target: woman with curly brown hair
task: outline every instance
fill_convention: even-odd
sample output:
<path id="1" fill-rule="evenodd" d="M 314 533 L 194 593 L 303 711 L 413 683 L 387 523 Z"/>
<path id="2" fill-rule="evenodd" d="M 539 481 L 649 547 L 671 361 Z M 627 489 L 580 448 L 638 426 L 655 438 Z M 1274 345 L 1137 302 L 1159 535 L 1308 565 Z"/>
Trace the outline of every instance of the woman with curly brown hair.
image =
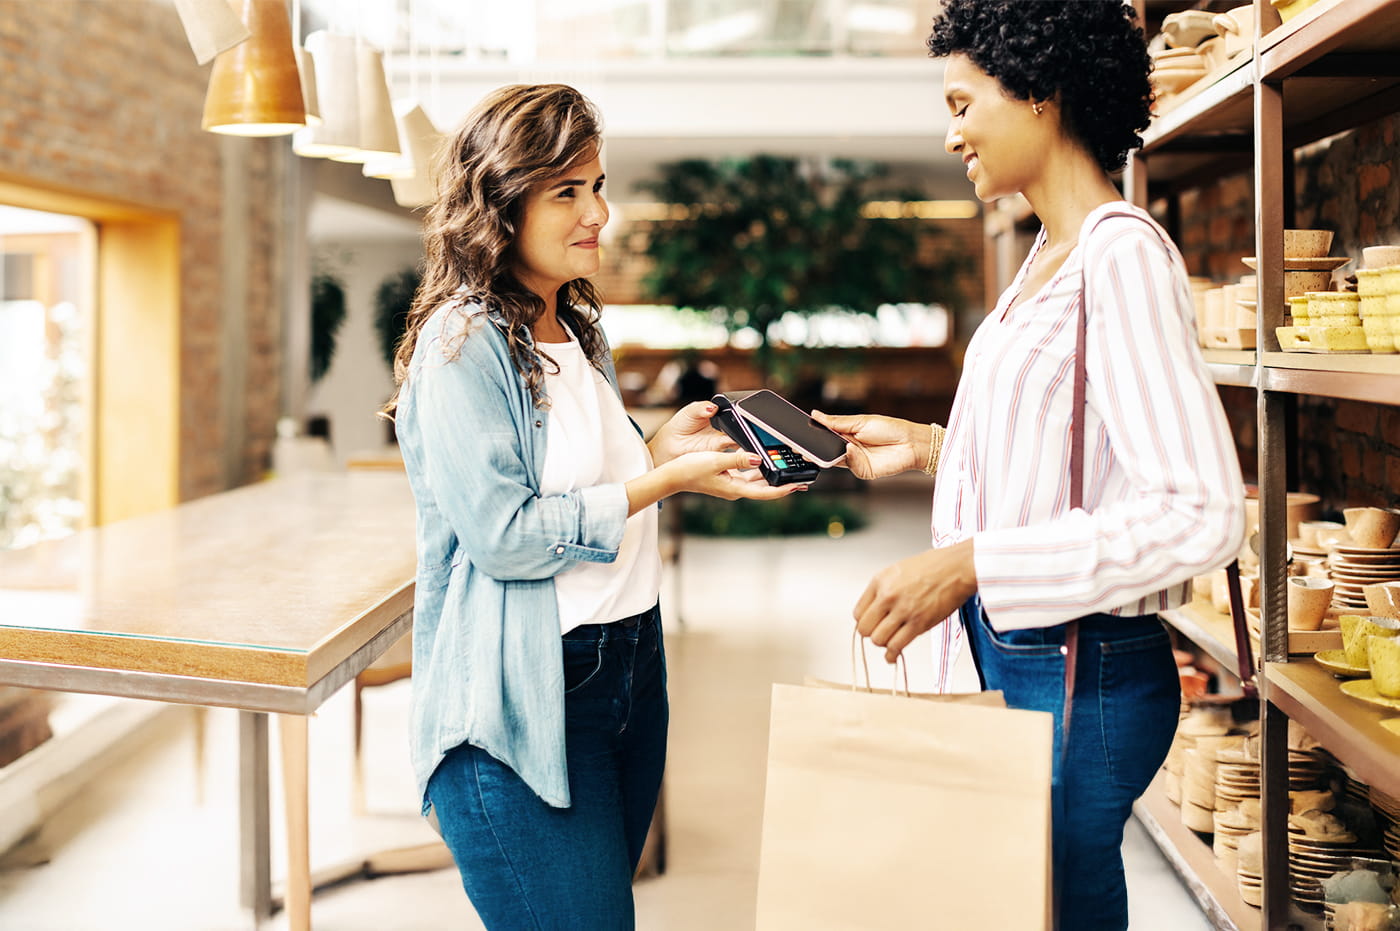
<path id="1" fill-rule="evenodd" d="M 858 628 L 894 658 L 917 637 L 936 628 L 945 670 L 963 641 L 968 642 L 984 687 L 1003 691 L 1010 705 L 1055 715 L 1053 858 L 1059 927 L 1071 931 L 1126 928 L 1127 901 L 1120 847 L 1130 809 L 1163 762 L 1176 725 L 1180 695 L 1169 639 L 1156 613 L 1189 600 L 1190 578 L 1230 562 L 1244 536 L 1243 485 L 1230 431 L 1196 341 L 1193 304 L 1184 260 L 1149 214 L 1123 200 L 1108 173 L 1121 167 L 1150 119 L 1149 57 L 1131 8 L 1119 0 L 948 0 L 933 22 L 929 51 L 946 60 L 943 91 L 952 118 L 944 146 L 962 161 L 981 201 L 1024 194 L 1043 226 L 1019 273 L 973 336 L 947 428 L 870 415 L 819 418 L 849 439 L 849 467 L 866 479 L 922 467 L 935 478 L 931 549 L 888 567 L 871 581 L 854 609 Z"/>
<path id="2" fill-rule="evenodd" d="M 767 486 L 748 453 L 722 452 L 729 440 L 709 426 L 712 403 L 689 404 L 645 444 L 622 407 L 608 347 L 598 323 L 599 297 L 586 278 L 599 270 L 599 232 L 607 220 L 599 120 L 591 104 L 572 87 L 518 85 L 491 92 L 471 113 L 440 159 L 439 197 L 426 218 L 427 269 L 396 358 L 397 397 L 390 403 L 417 507 L 418 566 L 413 645 L 412 753 L 425 813 L 434 818 L 457 863 L 468 895 L 488 929 L 626 929 L 634 926 L 631 882 L 654 809 L 664 764 L 668 714 L 658 598 L 657 502 L 687 490 L 725 498 L 776 498 L 793 489 Z"/>

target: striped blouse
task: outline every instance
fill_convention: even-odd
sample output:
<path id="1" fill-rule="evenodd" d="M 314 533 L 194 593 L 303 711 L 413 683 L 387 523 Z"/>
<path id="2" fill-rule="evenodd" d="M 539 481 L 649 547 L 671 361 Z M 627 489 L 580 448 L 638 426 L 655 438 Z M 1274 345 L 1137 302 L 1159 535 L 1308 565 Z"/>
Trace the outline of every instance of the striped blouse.
<path id="1" fill-rule="evenodd" d="M 1244 488 L 1231 432 L 1197 343 L 1193 302 L 1182 256 L 1146 212 L 1123 201 L 1100 206 L 1086 218 L 1078 243 L 1051 282 L 1013 308 L 1029 265 L 1046 240 L 1043 228 L 1016 278 L 972 337 L 949 421 L 933 496 L 932 537 L 935 548 L 972 537 L 980 595 L 993 628 L 1003 630 L 1051 626 L 1091 613 L 1142 615 L 1177 606 L 1190 598 L 1190 578 L 1224 565 L 1239 551 L 1244 531 Z M 1084 510 L 1070 510 L 1070 447 L 1077 309 L 1087 289 L 1087 376 Z M 934 639 L 944 682 L 963 637 L 959 623 L 944 623 Z"/>

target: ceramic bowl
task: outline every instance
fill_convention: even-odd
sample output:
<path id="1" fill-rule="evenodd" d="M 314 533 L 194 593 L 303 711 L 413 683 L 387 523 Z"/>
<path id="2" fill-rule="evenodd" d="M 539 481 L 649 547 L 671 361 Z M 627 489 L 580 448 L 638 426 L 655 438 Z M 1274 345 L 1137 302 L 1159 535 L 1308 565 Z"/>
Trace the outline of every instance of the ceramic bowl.
<path id="1" fill-rule="evenodd" d="M 1293 230 L 1285 229 L 1284 234 L 1284 255 L 1288 258 L 1312 258 L 1325 257 L 1329 252 L 1334 235 L 1331 230 L 1309 229 Z M 1253 6 L 1247 8 L 1252 14 Z"/>
<path id="2" fill-rule="evenodd" d="M 1343 523 L 1332 521 L 1314 520 L 1316 521 L 1300 521 L 1297 539 L 1301 545 L 1311 548 L 1318 547 L 1318 531 L 1335 530 L 1341 530 L 1345 528 Z"/>
<path id="3" fill-rule="evenodd" d="M 1361 249 L 1363 260 L 1362 265 L 1363 269 L 1375 270 L 1387 266 L 1400 265 L 1400 245 L 1379 245 Z"/>
<path id="4" fill-rule="evenodd" d="M 1212 18 L 1212 26 L 1216 33 L 1224 40 L 1225 51 L 1227 58 L 1253 46 L 1254 38 L 1254 10 L 1253 3 L 1235 8 Z"/>
<path id="5" fill-rule="evenodd" d="M 1364 301 L 1367 297 L 1384 296 L 1385 292 L 1384 288 L 1383 271 L 1379 268 L 1362 268 L 1355 271 L 1358 280 L 1357 287 L 1358 294 Z"/>
<path id="6" fill-rule="evenodd" d="M 1377 691 L 1384 696 L 1392 698 L 1400 698 L 1400 640 L 1393 636 L 1385 637 L 1372 635 L 1368 639 L 1368 650 L 1371 675 Z"/>
<path id="7" fill-rule="evenodd" d="M 1321 292 L 1331 288 L 1332 276 L 1331 271 L 1303 270 L 1285 270 L 1284 275 L 1285 298 L 1290 298 L 1312 292 Z"/>
<path id="8" fill-rule="evenodd" d="M 1370 615 L 1382 617 L 1400 618 L 1400 581 L 1391 581 L 1364 585 L 1362 589 Z"/>
<path id="9" fill-rule="evenodd" d="M 1372 637 L 1394 637 L 1400 634 L 1400 619 L 1387 617 L 1362 615 L 1340 615 L 1339 622 L 1342 634 L 1344 654 L 1346 662 L 1351 665 L 1363 668 L 1369 668 L 1369 647 Z"/>
<path id="10" fill-rule="evenodd" d="M 1291 629 L 1316 630 L 1320 628 L 1332 599 L 1335 585 L 1330 579 L 1294 576 L 1287 580 L 1288 604 L 1288 624 Z"/>
<path id="11" fill-rule="evenodd" d="M 1272 4 L 1278 12 L 1282 21 L 1287 22 L 1317 2 L 1317 0 L 1270 0 Z"/>
<path id="12" fill-rule="evenodd" d="M 1368 346 L 1372 353 L 1394 353 L 1396 349 L 1395 337 L 1391 332 L 1388 319 L 1384 317 L 1365 317 L 1361 323 Z"/>
<path id="13" fill-rule="evenodd" d="M 1161 31 L 1166 37 L 1167 44 L 1172 47 L 1193 47 L 1198 45 L 1204 40 L 1217 34 L 1213 23 L 1214 15 L 1206 11 L 1186 10 L 1170 14 L 1163 18 Z"/>
<path id="14" fill-rule="evenodd" d="M 1198 65 L 1193 67 L 1158 67 L 1152 71 L 1150 77 L 1153 84 L 1159 89 L 1159 93 L 1178 93 L 1207 75 L 1204 67 Z"/>
<path id="15" fill-rule="evenodd" d="M 1400 532 L 1400 510 L 1374 507 L 1345 508 L 1343 512 L 1348 533 L 1355 546 L 1380 549 L 1391 546 Z"/>

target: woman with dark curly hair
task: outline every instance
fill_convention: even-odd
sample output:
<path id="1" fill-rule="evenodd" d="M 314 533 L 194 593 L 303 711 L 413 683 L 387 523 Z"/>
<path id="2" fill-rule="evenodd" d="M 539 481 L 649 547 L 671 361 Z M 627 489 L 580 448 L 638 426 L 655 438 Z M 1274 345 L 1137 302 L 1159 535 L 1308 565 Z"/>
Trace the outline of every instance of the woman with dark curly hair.
<path id="1" fill-rule="evenodd" d="M 586 278 L 599 270 L 598 234 L 607 220 L 599 120 L 591 104 L 572 87 L 518 85 L 493 91 L 474 109 L 441 156 L 437 199 L 426 219 L 427 268 L 396 358 L 397 396 L 390 404 L 417 508 L 418 565 L 414 623 L 411 749 L 425 814 L 435 818 L 481 919 L 489 929 L 628 929 L 635 924 L 630 884 L 655 807 L 664 763 L 668 715 L 658 599 L 657 501 L 682 490 L 724 497 L 775 498 L 791 491 L 768 486 L 755 470 L 756 456 L 722 451 L 730 441 L 708 424 L 714 404 L 689 404 L 645 444 L 622 407 L 609 350 L 598 322 L 599 299 Z"/>
<path id="2" fill-rule="evenodd" d="M 1190 578 L 1230 562 L 1243 537 L 1243 483 L 1228 424 L 1197 345 L 1191 292 L 1181 254 L 1147 213 L 1124 201 L 1110 178 L 1150 121 L 1149 59 L 1131 8 L 1119 0 L 948 0 L 933 24 L 929 51 L 946 61 L 943 93 L 952 116 L 945 149 L 961 159 L 981 201 L 1023 194 L 1043 224 L 1029 255 L 968 346 L 961 380 L 947 428 L 870 415 L 820 418 L 848 438 L 848 465 L 864 479 L 922 467 L 935 478 L 931 549 L 884 569 L 871 581 L 854 609 L 858 627 L 894 659 L 917 636 L 939 627 L 944 670 L 966 640 L 985 688 L 1002 690 L 1011 706 L 1051 712 L 1055 718 L 1053 850 L 1059 927 L 1076 931 L 1127 927 L 1127 903 L 1120 847 L 1130 808 L 1162 764 L 1176 726 L 1180 695 L 1169 639 L 1156 613 L 1189 601 Z"/>

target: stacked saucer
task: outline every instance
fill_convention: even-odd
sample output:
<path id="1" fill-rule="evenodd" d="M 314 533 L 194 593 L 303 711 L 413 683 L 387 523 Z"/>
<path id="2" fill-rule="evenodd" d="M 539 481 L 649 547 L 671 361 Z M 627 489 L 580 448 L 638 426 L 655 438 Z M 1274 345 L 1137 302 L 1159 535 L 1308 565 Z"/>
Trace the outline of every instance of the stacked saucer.
<path id="1" fill-rule="evenodd" d="M 1330 576 L 1335 584 L 1333 603 L 1337 607 L 1366 614 L 1368 610 L 1364 589 L 1367 585 L 1400 580 L 1400 547 L 1369 548 L 1337 543 L 1329 551 Z"/>
<path id="2" fill-rule="evenodd" d="M 1263 898 L 1262 885 L 1263 881 L 1262 868 L 1262 834 L 1256 831 L 1248 834 L 1241 838 L 1238 845 L 1238 889 L 1242 900 L 1247 904 L 1257 908 L 1261 907 Z"/>
<path id="3" fill-rule="evenodd" d="M 1289 748 L 1289 789 L 1294 790 L 1321 788 L 1326 788 L 1333 770 L 1332 758 L 1325 751 L 1308 749 L 1304 750 Z"/>
<path id="4" fill-rule="evenodd" d="M 1378 825 L 1382 831 L 1382 843 L 1386 852 L 1393 861 L 1400 865 L 1400 801 L 1373 787 L 1369 791 L 1369 801 L 1377 814 Z"/>
<path id="5" fill-rule="evenodd" d="M 1251 753 L 1249 745 L 1241 748 L 1220 751 L 1217 755 L 1213 852 L 1221 868 L 1227 875 L 1238 870 L 1238 844 L 1242 838 L 1260 829 L 1261 818 L 1260 803 L 1260 765 L 1257 752 Z"/>
<path id="6" fill-rule="evenodd" d="M 1338 820 L 1329 816 L 1315 817 L 1318 813 L 1310 812 L 1300 816 L 1291 816 L 1289 820 L 1289 875 L 1290 893 L 1295 903 L 1304 910 L 1318 912 L 1322 910 L 1324 896 L 1321 881 L 1336 873 L 1350 870 L 1354 858 L 1374 859 L 1382 855 L 1381 851 L 1360 845 L 1356 834 L 1352 833 Z"/>

